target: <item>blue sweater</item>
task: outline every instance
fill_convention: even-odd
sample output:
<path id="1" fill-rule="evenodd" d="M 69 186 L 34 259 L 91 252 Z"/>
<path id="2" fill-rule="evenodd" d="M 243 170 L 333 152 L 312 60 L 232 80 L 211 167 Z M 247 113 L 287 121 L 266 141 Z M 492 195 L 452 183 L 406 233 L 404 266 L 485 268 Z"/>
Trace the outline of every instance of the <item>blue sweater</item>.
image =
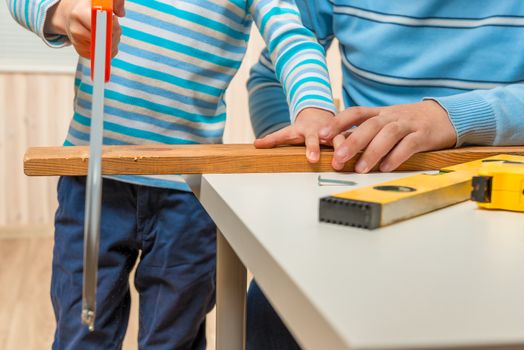
<path id="1" fill-rule="evenodd" d="M 237 71 L 244 57 L 252 24 L 256 23 L 266 42 L 279 79 L 285 87 L 286 97 L 283 103 L 289 107 L 288 114 L 295 116 L 305 107 L 315 107 L 334 111 L 330 84 L 322 46 L 318 44 L 312 32 L 303 26 L 300 15 L 293 0 L 126 0 L 126 17 L 120 20 L 123 32 L 118 55 L 113 59 L 111 82 L 106 86 L 104 136 L 104 144 L 162 144 L 221 143 L 226 117 L 225 112 L 224 93 Z M 92 85 L 88 60 L 80 58 L 76 76 L 76 97 L 74 103 L 74 114 L 65 145 L 80 145 L 88 143 L 90 122 Z M 67 37 L 45 34 L 44 27 L 47 12 L 59 0 L 6 0 L 14 18 L 22 25 L 37 34 L 51 46 L 59 47 L 69 44 Z M 144 185 L 188 190 L 182 179 L 175 176 L 124 176 L 117 179 Z"/>
<path id="2" fill-rule="evenodd" d="M 416 102 L 426 98 L 435 99 L 446 109 L 457 134 L 457 145 L 516 145 L 524 143 L 524 1 L 520 0 L 296 0 L 302 14 L 303 22 L 317 35 L 318 41 L 327 48 L 335 37 L 339 40 L 342 57 L 344 103 L 348 106 L 381 106 Z M 267 53 L 263 53 L 260 62 L 254 67 L 249 81 L 251 118 L 257 135 L 266 134 L 288 123 L 289 118 L 282 90 L 274 75 Z"/>

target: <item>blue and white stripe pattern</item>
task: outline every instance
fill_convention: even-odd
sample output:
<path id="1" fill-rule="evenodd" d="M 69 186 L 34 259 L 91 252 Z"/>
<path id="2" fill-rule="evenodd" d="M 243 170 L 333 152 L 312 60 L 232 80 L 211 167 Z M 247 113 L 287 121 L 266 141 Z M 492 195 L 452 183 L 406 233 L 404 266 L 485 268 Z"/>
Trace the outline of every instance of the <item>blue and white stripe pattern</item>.
<path id="1" fill-rule="evenodd" d="M 450 1 L 434 0 L 413 1 L 409 0 L 297 0 L 305 25 L 316 33 L 320 43 L 327 48 L 335 37 L 340 41 L 342 59 L 344 102 L 346 106 L 381 106 L 416 102 L 426 98 L 435 99 L 447 110 L 458 135 L 457 146 L 468 144 L 493 145 L 507 145 L 524 144 L 524 0 L 454 0 Z M 258 135 L 266 134 L 289 122 L 289 115 L 283 107 L 284 96 L 267 55 L 263 53 L 259 63 L 254 67 L 249 83 L 252 121 Z"/>
<path id="2" fill-rule="evenodd" d="M 106 89 L 104 143 L 113 145 L 136 144 L 174 144 L 221 143 L 226 118 L 225 91 L 240 66 L 245 53 L 251 27 L 253 22 L 258 26 L 268 46 L 269 54 L 286 93 L 290 113 L 294 118 L 303 108 L 314 107 L 335 111 L 326 64 L 324 48 L 317 42 L 312 32 L 304 27 L 294 0 L 126 0 L 126 18 L 121 19 L 123 33 L 118 55 L 112 60 L 112 78 Z M 76 76 L 75 111 L 65 145 L 82 145 L 88 143 L 89 135 L 92 86 L 89 61 L 80 58 Z M 43 38 L 49 45 L 58 47 L 68 44 L 66 37 L 45 35 L 43 31 L 46 13 L 58 0 L 7 0 L 9 8 L 17 21 Z M 187 189 L 181 178 L 173 176 L 150 176 L 146 177 L 118 177 L 124 181 L 153 186 Z"/>

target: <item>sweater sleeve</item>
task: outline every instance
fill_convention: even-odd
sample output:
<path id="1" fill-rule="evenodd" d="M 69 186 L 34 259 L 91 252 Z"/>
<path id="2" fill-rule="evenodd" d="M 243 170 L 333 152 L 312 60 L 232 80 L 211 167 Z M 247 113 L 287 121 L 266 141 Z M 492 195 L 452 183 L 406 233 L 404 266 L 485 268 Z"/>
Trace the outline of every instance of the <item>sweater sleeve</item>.
<path id="1" fill-rule="evenodd" d="M 301 110 L 310 107 L 318 108 L 334 112 L 336 111 L 333 101 L 331 86 L 325 58 L 325 50 L 319 43 L 312 31 L 303 25 L 300 13 L 294 0 L 250 0 L 250 11 L 267 45 L 267 52 L 265 56 L 274 71 L 276 78 L 281 85 L 289 107 L 292 122 Z"/>
<path id="2" fill-rule="evenodd" d="M 524 84 L 513 84 L 508 86 L 485 90 L 477 90 L 446 97 L 430 98 L 440 104 L 447 112 L 457 134 L 457 147 L 465 145 L 524 145 Z"/>
<path id="3" fill-rule="evenodd" d="M 53 35 L 44 33 L 44 25 L 48 11 L 60 0 L 7 0 L 7 5 L 10 12 L 14 19 L 22 26 L 38 35 L 49 47 L 62 47 L 69 44 L 67 37 L 62 35 Z"/>

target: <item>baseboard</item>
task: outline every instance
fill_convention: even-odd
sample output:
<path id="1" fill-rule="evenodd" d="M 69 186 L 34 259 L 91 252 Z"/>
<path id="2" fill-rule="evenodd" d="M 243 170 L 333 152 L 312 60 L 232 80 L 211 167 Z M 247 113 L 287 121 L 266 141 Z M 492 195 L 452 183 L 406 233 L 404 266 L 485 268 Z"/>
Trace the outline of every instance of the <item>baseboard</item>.
<path id="1" fill-rule="evenodd" d="M 20 225 L 4 226 L 0 226 L 0 239 L 11 239 L 26 238 L 49 237 L 53 236 L 54 229 L 52 224 L 31 224 L 29 225 Z"/>

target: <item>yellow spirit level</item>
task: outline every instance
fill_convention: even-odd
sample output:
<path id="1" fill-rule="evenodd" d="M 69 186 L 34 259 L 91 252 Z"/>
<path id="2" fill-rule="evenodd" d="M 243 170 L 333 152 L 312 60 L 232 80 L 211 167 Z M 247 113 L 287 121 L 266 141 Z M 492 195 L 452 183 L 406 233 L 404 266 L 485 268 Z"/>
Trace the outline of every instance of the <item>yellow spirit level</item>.
<path id="1" fill-rule="evenodd" d="M 491 185 L 480 186 L 477 192 L 483 199 L 490 198 L 490 202 L 484 202 L 485 206 L 494 205 L 502 208 L 500 202 L 508 201 L 500 193 L 494 194 L 493 189 L 502 192 L 509 192 L 505 190 L 500 190 L 498 178 L 502 178 L 501 173 L 495 173 L 495 169 L 520 163 L 524 163 L 524 156 L 499 155 L 497 156 L 444 168 L 438 174 L 420 174 L 375 185 L 356 189 L 320 199 L 319 212 L 319 220 L 324 222 L 370 229 L 374 229 L 468 200 L 472 193 L 472 178 L 479 174 L 480 169 L 492 169 L 493 174 L 500 174 L 496 178 L 492 177 Z M 511 170 L 515 175 L 513 187 L 523 190 L 522 172 L 520 183 L 517 179 L 517 170 Z M 501 180 L 508 184 L 510 180 Z M 486 173 L 486 177 L 493 176 Z M 489 183 L 485 177 L 484 182 Z M 519 199 L 523 204 L 524 200 Z"/>
<path id="2" fill-rule="evenodd" d="M 479 207 L 487 209 L 497 209 L 524 212 L 524 157 L 512 157 L 512 160 L 505 160 L 497 161 L 497 159 L 492 159 L 492 161 L 483 163 L 480 168 L 477 176 L 474 176 L 472 181 L 473 189 L 471 196 L 472 200 L 478 202 Z"/>

